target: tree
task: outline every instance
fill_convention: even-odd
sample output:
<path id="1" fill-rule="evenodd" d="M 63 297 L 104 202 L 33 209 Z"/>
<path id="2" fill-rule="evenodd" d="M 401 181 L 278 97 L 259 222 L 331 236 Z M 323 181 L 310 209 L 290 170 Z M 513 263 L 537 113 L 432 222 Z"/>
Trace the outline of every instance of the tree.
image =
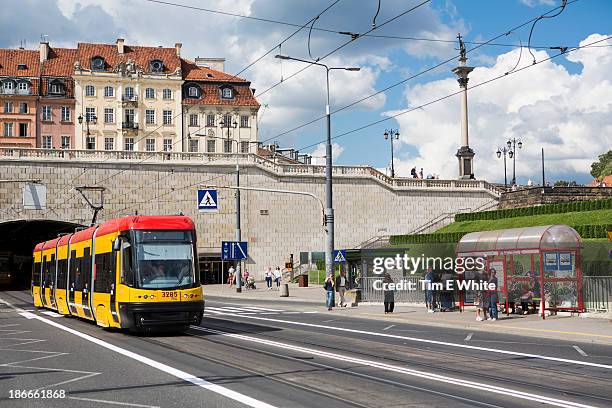
<path id="1" fill-rule="evenodd" d="M 591 175 L 597 179 L 599 179 L 612 174 L 612 150 L 609 150 L 608 152 L 598 156 L 598 160 L 591 164 Z"/>
<path id="2" fill-rule="evenodd" d="M 578 183 L 575 181 L 573 181 L 559 180 L 554 183 L 555 188 L 556 187 L 573 187 L 578 186 Z"/>

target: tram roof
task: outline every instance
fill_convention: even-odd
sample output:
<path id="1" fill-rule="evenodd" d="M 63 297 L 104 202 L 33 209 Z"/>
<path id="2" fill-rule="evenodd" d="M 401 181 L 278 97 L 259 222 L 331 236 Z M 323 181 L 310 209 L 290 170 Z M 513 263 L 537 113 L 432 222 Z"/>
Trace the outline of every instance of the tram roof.
<path id="1" fill-rule="evenodd" d="M 457 245 L 457 254 L 462 255 L 484 253 L 534 251 L 532 252 L 580 249 L 581 245 L 581 237 L 574 229 L 566 225 L 548 225 L 546 226 L 540 226 L 510 229 L 477 232 L 469 233 L 463 236 Z"/>

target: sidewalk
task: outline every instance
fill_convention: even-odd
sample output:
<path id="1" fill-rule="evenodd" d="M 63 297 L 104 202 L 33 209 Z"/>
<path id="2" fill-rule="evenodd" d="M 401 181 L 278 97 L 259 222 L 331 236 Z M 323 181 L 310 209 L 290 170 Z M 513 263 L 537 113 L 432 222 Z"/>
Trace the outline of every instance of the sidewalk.
<path id="1" fill-rule="evenodd" d="M 475 308 L 468 308 L 463 312 L 446 312 L 428 313 L 423 305 L 396 304 L 394 314 L 384 315 L 382 304 L 360 303 L 358 307 L 336 308 L 329 313 L 324 306 L 325 294 L 320 284 L 301 289 L 295 284 L 289 284 L 289 297 L 280 297 L 280 292 L 275 288 L 270 291 L 265 288 L 236 293 L 235 287 L 230 288 L 226 285 L 207 285 L 203 287 L 205 296 L 217 296 L 263 301 L 275 306 L 282 304 L 284 308 L 315 310 L 344 317 L 354 317 L 386 321 L 390 323 L 408 323 L 438 327 L 444 327 L 475 331 L 487 331 L 532 337 L 612 345 L 612 317 L 608 314 L 596 319 L 565 315 L 550 316 L 543 320 L 538 315 L 510 315 L 500 314 L 497 322 L 479 322 L 475 320 Z M 308 303 L 308 306 L 291 305 L 294 302 Z"/>

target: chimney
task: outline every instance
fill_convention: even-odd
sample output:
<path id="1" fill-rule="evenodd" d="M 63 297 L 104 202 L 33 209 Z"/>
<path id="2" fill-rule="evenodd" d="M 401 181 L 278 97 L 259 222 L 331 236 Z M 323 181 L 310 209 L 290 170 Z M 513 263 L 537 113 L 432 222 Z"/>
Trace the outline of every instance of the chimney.
<path id="1" fill-rule="evenodd" d="M 46 41 L 44 41 L 40 43 L 40 62 L 43 62 L 47 60 L 48 59 L 49 51 L 49 43 Z"/>
<path id="2" fill-rule="evenodd" d="M 119 38 L 116 40 L 117 50 L 119 54 L 124 54 L 124 40 L 123 38 Z"/>
<path id="3" fill-rule="evenodd" d="M 195 62 L 196 66 L 201 67 L 208 68 L 219 71 L 224 72 L 225 58 L 208 58 L 196 57 Z"/>
<path id="4" fill-rule="evenodd" d="M 180 57 L 180 55 L 182 44 L 180 43 L 175 43 L 175 48 L 177 56 Z"/>

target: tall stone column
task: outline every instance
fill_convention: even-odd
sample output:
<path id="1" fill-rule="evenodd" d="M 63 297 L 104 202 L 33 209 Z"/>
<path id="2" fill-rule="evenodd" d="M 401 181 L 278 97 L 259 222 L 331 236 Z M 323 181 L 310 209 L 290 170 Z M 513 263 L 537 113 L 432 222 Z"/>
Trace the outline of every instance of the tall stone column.
<path id="1" fill-rule="evenodd" d="M 467 61 L 465 45 L 460 34 L 457 37 L 459 41 L 460 51 L 459 66 L 455 68 L 451 71 L 457 75 L 461 91 L 461 137 L 460 146 L 456 154 L 459 163 L 459 179 L 474 179 L 473 160 L 475 154 L 469 145 L 468 122 L 467 87 L 469 74 L 474 68 L 466 65 Z"/>

